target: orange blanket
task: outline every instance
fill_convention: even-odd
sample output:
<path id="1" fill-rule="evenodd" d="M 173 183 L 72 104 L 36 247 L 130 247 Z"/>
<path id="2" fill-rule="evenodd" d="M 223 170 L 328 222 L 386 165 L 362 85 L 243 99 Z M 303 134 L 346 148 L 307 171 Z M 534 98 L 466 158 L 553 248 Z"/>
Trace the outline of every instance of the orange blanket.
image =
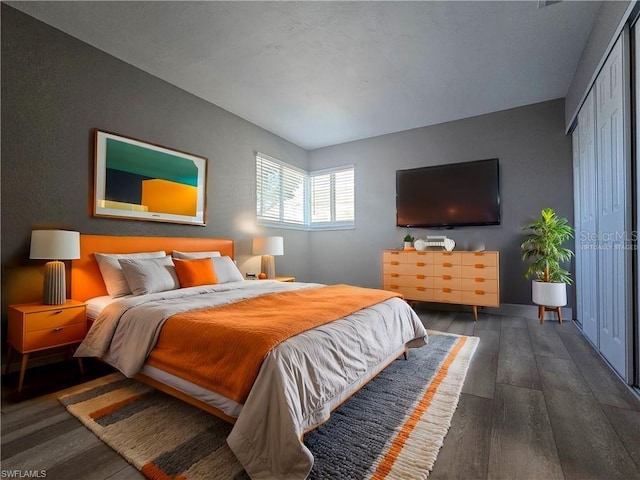
<path id="1" fill-rule="evenodd" d="M 334 285 L 265 295 L 228 305 L 178 314 L 169 318 L 163 326 L 157 343 L 147 360 L 148 364 L 216 392 L 239 403 L 244 404 L 264 358 L 272 348 L 294 335 L 341 318 L 362 309 L 399 295 L 392 292 L 342 285 Z"/>

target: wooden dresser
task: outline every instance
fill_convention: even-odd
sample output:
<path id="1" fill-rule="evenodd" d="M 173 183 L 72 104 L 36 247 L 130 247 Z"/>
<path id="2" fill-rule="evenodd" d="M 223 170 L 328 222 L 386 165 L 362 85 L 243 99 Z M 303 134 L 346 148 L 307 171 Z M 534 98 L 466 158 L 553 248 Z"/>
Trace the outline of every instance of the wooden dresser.
<path id="1" fill-rule="evenodd" d="M 399 292 L 409 301 L 417 301 L 462 304 L 472 306 L 475 320 L 477 320 L 477 306 L 499 307 L 499 252 L 483 251 L 479 252 L 457 251 L 452 252 L 442 251 L 410 251 L 384 250 L 383 255 L 383 289 Z"/>

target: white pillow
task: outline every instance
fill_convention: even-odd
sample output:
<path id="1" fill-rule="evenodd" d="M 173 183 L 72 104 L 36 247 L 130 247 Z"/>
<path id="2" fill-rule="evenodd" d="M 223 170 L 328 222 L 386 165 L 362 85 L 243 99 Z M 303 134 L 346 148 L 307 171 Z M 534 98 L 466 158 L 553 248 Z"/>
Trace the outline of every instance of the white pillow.
<path id="1" fill-rule="evenodd" d="M 118 260 L 121 266 L 127 282 L 131 290 L 134 295 L 142 295 L 181 288 L 171 257 L 166 256 L 161 258 L 123 259 Z"/>
<path id="2" fill-rule="evenodd" d="M 223 257 L 212 257 L 211 259 L 213 263 L 216 276 L 219 284 L 238 281 L 243 281 L 244 279 L 233 260 L 228 255 Z"/>
<path id="3" fill-rule="evenodd" d="M 172 253 L 172 258 L 185 259 L 196 259 L 216 257 L 221 257 L 220 251 L 212 251 L 190 252 L 183 252 L 174 250 Z"/>
<path id="4" fill-rule="evenodd" d="M 141 258 L 161 258 L 166 256 L 165 251 L 157 251 L 155 252 L 145 252 L 139 253 L 117 254 L 94 253 L 96 259 L 108 293 L 113 297 L 119 297 L 131 294 L 130 289 L 118 260 L 120 259 Z"/>

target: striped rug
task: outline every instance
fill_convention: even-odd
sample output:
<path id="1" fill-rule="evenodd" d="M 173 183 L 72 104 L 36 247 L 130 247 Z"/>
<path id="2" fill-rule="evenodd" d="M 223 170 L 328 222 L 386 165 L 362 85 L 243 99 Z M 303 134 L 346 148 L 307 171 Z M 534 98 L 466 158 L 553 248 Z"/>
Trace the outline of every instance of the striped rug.
<path id="1" fill-rule="evenodd" d="M 478 343 L 479 338 L 429 332 L 429 346 L 410 351 L 409 361 L 399 360 L 394 362 L 334 412 L 330 420 L 305 436 L 305 443 L 314 455 L 315 463 L 309 479 L 394 479 L 399 480 L 427 478 L 450 425 L 470 360 Z M 60 400 L 72 414 L 149 479 L 211 480 L 218 479 L 244 480 L 248 478 L 225 441 L 232 427 L 221 420 L 147 386 L 116 373 L 60 393 Z"/>

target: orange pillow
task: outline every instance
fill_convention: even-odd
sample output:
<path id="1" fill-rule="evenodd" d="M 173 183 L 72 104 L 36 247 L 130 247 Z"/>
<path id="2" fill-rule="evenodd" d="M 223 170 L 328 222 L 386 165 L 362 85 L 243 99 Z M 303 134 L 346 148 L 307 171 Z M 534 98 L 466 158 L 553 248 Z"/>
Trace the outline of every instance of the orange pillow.
<path id="1" fill-rule="evenodd" d="M 211 258 L 191 259 L 178 259 L 174 258 L 173 261 L 180 284 L 182 288 L 197 286 L 202 285 L 217 284 L 218 280 L 214 268 Z"/>

